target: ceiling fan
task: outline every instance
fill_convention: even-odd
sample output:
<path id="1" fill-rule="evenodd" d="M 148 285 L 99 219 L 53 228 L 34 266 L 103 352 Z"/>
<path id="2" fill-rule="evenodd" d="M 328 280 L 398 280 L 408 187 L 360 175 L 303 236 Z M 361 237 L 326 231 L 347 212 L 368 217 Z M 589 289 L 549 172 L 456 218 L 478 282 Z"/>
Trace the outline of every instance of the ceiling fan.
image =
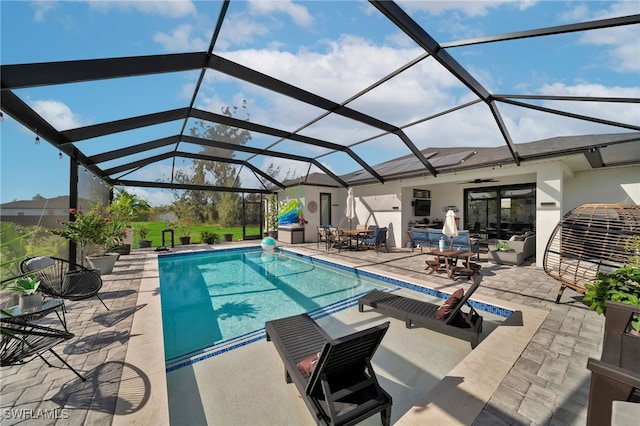
<path id="1" fill-rule="evenodd" d="M 459 183 L 461 184 L 478 184 L 488 182 L 499 182 L 499 180 L 495 179 L 475 179 L 473 180 L 466 181 L 464 182 Z"/>

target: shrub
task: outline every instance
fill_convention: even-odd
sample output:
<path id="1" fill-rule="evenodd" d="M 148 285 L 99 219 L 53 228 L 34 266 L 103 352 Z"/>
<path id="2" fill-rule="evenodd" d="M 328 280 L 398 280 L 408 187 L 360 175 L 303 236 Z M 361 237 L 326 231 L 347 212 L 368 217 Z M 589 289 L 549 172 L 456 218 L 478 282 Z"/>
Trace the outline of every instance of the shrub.
<path id="1" fill-rule="evenodd" d="M 213 232 L 207 231 L 202 231 L 201 234 L 201 241 L 204 243 L 208 244 L 212 244 L 216 243 L 219 239 L 220 238 L 219 234 Z"/>
<path id="2" fill-rule="evenodd" d="M 599 273 L 593 284 L 585 284 L 586 291 L 583 300 L 590 308 L 600 314 L 605 314 L 605 300 L 609 300 L 620 303 L 637 306 L 640 306 L 640 268 L 633 264 L 629 264 L 622 267 L 611 273 Z M 632 319 L 632 327 L 640 332 L 640 316 L 634 315 Z"/>

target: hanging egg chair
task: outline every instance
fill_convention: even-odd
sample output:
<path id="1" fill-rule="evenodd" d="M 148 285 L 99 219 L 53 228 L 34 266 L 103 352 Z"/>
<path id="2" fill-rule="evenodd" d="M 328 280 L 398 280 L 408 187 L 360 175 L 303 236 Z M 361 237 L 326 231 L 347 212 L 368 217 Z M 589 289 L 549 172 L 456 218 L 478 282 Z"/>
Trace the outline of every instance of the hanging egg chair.
<path id="1" fill-rule="evenodd" d="M 546 273 L 561 283 L 556 302 L 559 303 L 564 290 L 568 287 L 580 293 L 585 294 L 584 284 L 594 281 L 599 272 L 611 272 L 628 263 L 630 257 L 635 254 L 629 249 L 629 241 L 640 236 L 640 206 L 629 204 L 591 203 L 582 205 L 572 210 L 563 217 L 554 230 L 547 244 L 543 265 Z"/>

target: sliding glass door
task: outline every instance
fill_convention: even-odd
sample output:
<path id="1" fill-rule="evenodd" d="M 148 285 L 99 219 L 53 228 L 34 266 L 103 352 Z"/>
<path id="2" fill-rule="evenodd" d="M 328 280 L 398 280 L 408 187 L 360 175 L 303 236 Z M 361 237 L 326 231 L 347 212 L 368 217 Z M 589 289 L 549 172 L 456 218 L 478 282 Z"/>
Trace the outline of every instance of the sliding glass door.
<path id="1" fill-rule="evenodd" d="M 466 223 L 464 228 L 470 230 L 474 233 L 483 235 L 490 239 L 507 239 L 516 234 L 522 234 L 527 231 L 535 232 L 536 225 L 535 223 L 536 189 L 534 184 L 494 187 L 487 187 L 475 189 L 466 189 L 464 206 Z"/>

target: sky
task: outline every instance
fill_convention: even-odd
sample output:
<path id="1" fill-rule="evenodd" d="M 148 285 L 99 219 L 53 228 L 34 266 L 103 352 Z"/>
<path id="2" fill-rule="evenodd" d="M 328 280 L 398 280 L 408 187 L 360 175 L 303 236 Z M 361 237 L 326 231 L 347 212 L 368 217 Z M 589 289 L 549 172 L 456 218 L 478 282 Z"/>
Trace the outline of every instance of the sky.
<path id="1" fill-rule="evenodd" d="M 232 0 L 213 53 L 339 103 L 344 102 L 425 52 L 366 1 L 246 1 Z M 1 65 L 206 51 L 221 8 L 221 2 L 211 1 L 1 1 L 0 58 Z M 610 29 L 449 49 L 449 53 L 490 92 L 640 98 L 640 42 L 638 25 Z M 419 149 L 454 146 L 500 146 L 505 144 L 485 104 L 476 105 L 423 123 L 425 118 L 475 99 L 468 89 L 429 58 L 369 92 L 351 101 L 347 106 L 397 126 L 408 126 L 403 130 Z M 128 117 L 188 106 L 199 75 L 198 71 L 15 90 L 18 95 L 60 131 Z M 495 1 L 401 1 L 397 2 L 439 43 L 640 13 L 639 1 Z M 240 106 L 237 116 L 259 124 L 291 131 L 348 146 L 371 165 L 410 153 L 394 135 L 380 136 L 381 131 L 332 115 L 310 125 L 323 111 L 209 69 L 194 102 L 197 108 L 218 113 L 224 106 Z M 68 194 L 68 159 L 43 139 L 36 145 L 36 129 L 26 129 L 6 114 L 0 126 L 0 202 L 29 199 L 38 194 L 48 198 Z M 625 130 L 503 105 L 500 109 L 515 144 L 561 135 L 621 132 Z M 287 142 L 253 133 L 249 145 L 314 157 L 339 176 L 362 167 L 344 154 Z M 78 146 L 89 155 L 180 133 L 182 122 L 175 122 L 79 142 Z M 541 101 L 537 104 L 640 126 L 640 106 L 636 105 Z M 169 181 L 172 168 L 170 160 L 147 166 L 125 178 Z M 156 205 L 168 204 L 173 198 L 170 192 L 141 188 L 129 189 Z M 292 177 L 319 170 L 295 162 L 281 160 L 282 173 Z M 245 169 L 240 176 L 244 185 L 259 187 L 259 182 Z M 250 158 L 251 163 L 264 170 L 269 165 L 267 158 Z M 198 152 L 199 146 L 180 144 L 181 151 Z M 188 163 L 179 161 L 177 167 L 186 171 Z M 187 129 L 197 125 L 190 120 Z M 103 164 L 104 169 L 118 164 Z"/>

